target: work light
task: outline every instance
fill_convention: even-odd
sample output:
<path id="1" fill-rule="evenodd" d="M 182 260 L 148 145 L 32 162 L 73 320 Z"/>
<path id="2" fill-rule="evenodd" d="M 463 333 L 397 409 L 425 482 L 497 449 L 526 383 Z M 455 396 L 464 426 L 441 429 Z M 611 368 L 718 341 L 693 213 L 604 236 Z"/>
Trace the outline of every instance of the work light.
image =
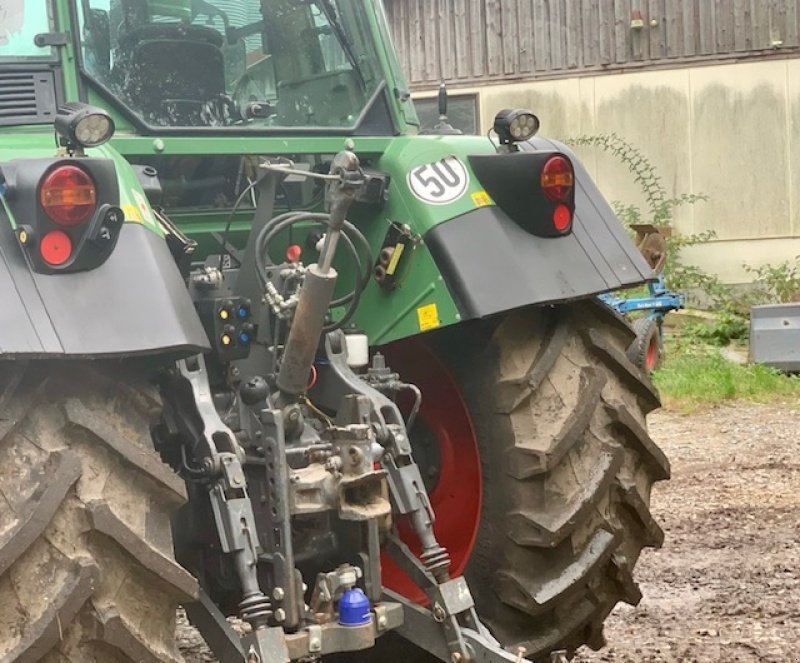
<path id="1" fill-rule="evenodd" d="M 58 107 L 56 117 L 54 122 L 55 128 L 67 147 L 71 146 L 77 148 L 96 147 L 105 143 L 113 136 L 115 126 L 113 120 L 105 110 L 79 102 L 68 102 Z"/>
<path id="2" fill-rule="evenodd" d="M 531 111 L 520 109 L 503 109 L 495 116 L 494 130 L 497 134 L 502 144 L 506 144 L 525 141 L 534 136 L 538 131 L 540 124 L 538 119 Z"/>

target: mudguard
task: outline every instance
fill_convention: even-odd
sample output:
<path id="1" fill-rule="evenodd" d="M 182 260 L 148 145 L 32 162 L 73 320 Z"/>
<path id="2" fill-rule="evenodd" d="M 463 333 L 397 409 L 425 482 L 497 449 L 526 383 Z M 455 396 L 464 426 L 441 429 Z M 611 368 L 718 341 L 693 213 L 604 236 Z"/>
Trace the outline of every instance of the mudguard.
<path id="1" fill-rule="evenodd" d="M 208 351 L 208 341 L 183 281 L 164 239 L 137 223 L 124 223 L 117 244 L 109 258 L 99 268 L 74 273 L 46 274 L 33 271 L 26 260 L 4 209 L 0 206 L 0 358 L 93 357 L 124 357 L 166 353 L 184 355 Z"/>
<path id="2" fill-rule="evenodd" d="M 425 240 L 463 319 L 479 318 L 535 304 L 548 304 L 583 298 L 607 291 L 638 285 L 656 278 L 584 167 L 568 147 L 558 142 L 542 138 L 536 138 L 521 145 L 523 151 L 552 150 L 563 152 L 572 159 L 576 175 L 575 214 L 572 233 L 563 237 L 541 237 L 526 231 L 498 206 L 480 207 L 436 226 L 425 235 Z"/>

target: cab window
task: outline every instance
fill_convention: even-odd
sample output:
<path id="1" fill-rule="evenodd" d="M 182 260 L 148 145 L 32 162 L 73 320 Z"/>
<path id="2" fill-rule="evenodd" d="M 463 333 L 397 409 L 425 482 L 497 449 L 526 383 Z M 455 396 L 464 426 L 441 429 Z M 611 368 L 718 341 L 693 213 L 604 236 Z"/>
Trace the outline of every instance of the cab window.
<path id="1" fill-rule="evenodd" d="M 42 57 L 50 57 L 53 50 L 49 47 L 42 47 L 36 46 L 34 39 L 37 34 L 51 32 L 51 19 L 49 13 L 49 3 L 42 0 L 1 0 L 0 5 L 0 61 L 15 59 L 22 59 Z"/>
<path id="2" fill-rule="evenodd" d="M 150 126 L 252 129 L 276 127 L 353 127 L 380 83 L 380 69 L 369 29 L 353 3 L 339 0 L 82 0 L 83 65 L 86 73 Z"/>

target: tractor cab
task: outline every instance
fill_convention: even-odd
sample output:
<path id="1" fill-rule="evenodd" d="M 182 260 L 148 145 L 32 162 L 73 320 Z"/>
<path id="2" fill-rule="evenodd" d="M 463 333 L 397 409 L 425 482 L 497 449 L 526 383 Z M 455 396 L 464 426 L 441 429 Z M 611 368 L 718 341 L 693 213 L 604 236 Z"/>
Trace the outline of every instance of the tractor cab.
<path id="1" fill-rule="evenodd" d="M 331 0 L 158 0 L 75 0 L 70 15 L 77 22 L 69 38 L 55 30 L 52 13 L 42 1 L 20 0 L 11 4 L 10 17 L 0 28 L 0 61 L 24 60 L 43 64 L 58 59 L 57 48 L 73 47 L 85 92 L 102 106 L 112 109 L 141 132 L 203 128 L 225 129 L 234 132 L 304 129 L 356 131 L 368 119 L 373 133 L 396 133 L 383 95 L 386 83 L 372 25 L 360 3 Z M 68 80 L 73 72 L 64 71 Z"/>

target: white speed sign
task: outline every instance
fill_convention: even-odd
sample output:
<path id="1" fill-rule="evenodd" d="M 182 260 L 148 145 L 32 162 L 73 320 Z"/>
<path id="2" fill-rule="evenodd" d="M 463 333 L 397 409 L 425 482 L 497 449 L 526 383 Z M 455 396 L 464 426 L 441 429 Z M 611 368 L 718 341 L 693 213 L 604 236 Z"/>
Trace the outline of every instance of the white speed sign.
<path id="1" fill-rule="evenodd" d="M 410 171 L 408 175 L 408 185 L 415 196 L 426 203 L 433 204 L 444 204 L 452 202 L 459 198 L 466 192 L 469 182 L 469 177 L 466 167 L 456 156 L 449 156 L 434 162 L 419 166 Z"/>

